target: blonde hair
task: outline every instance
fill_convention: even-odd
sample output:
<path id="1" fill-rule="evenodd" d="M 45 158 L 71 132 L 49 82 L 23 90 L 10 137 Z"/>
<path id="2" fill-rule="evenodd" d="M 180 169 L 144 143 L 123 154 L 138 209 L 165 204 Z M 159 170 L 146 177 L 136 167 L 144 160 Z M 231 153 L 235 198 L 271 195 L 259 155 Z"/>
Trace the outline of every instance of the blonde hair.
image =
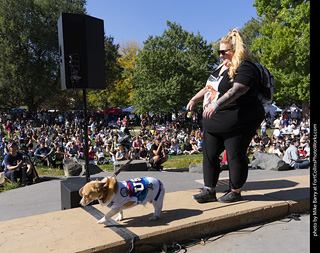
<path id="1" fill-rule="evenodd" d="M 224 43 L 229 45 L 231 49 L 235 51 L 233 56 L 231 60 L 231 64 L 229 68 L 228 74 L 231 80 L 232 81 L 233 81 L 236 73 L 236 70 L 239 66 L 244 60 L 251 60 L 251 59 L 248 48 L 241 34 L 237 29 L 234 29 L 228 33 L 229 34 L 225 36 L 221 39 L 220 43 Z"/>

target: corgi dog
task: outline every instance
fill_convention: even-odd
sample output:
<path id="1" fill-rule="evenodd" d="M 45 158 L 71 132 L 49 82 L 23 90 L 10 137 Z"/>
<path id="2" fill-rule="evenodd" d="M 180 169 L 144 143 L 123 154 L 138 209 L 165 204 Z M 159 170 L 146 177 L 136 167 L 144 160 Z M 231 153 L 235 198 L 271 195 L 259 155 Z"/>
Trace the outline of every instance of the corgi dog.
<path id="1" fill-rule="evenodd" d="M 149 220 L 157 220 L 159 217 L 162 209 L 165 190 L 161 181 L 151 177 L 146 177 L 131 179 L 132 180 L 118 182 L 115 176 L 111 177 L 107 177 L 100 181 L 98 180 L 89 182 L 79 190 L 79 193 L 82 198 L 80 204 L 84 207 L 97 198 L 101 205 L 109 207 L 110 211 L 96 223 L 103 224 L 118 212 L 119 214 L 115 221 L 121 221 L 123 218 L 123 210 L 134 206 L 138 204 L 143 204 L 150 202 L 153 204 L 155 211 L 153 215 Z"/>

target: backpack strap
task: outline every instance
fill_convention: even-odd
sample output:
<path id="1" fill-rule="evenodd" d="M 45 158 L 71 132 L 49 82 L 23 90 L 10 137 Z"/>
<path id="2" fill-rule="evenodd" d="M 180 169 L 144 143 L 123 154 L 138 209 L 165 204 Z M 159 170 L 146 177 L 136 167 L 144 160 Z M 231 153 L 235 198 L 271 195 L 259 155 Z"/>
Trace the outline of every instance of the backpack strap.
<path id="1" fill-rule="evenodd" d="M 218 70 L 223 66 L 223 63 L 221 64 L 217 67 L 212 69 L 211 74 L 211 75 Z"/>

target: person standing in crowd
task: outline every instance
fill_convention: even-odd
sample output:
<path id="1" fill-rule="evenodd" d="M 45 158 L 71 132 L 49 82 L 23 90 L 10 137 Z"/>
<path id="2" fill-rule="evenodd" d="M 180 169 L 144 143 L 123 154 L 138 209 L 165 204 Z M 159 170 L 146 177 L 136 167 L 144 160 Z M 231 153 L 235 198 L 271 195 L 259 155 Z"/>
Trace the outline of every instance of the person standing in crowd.
<path id="1" fill-rule="evenodd" d="M 128 120 L 127 116 L 125 116 L 122 121 L 122 123 L 124 127 L 128 127 Z"/>
<path id="2" fill-rule="evenodd" d="M 266 133 L 267 123 L 265 119 L 264 119 L 261 124 L 260 127 L 261 125 L 261 136 L 264 136 Z"/>
<path id="3" fill-rule="evenodd" d="M 215 188 L 220 174 L 220 166 L 219 157 L 223 150 L 226 149 L 229 166 L 229 174 L 230 190 L 224 195 L 218 199 L 218 201 L 228 203 L 242 200 L 241 189 L 247 179 L 248 171 L 248 166 L 246 152 L 249 144 L 257 129 L 264 118 L 265 114 L 264 108 L 258 98 L 260 78 L 260 72 L 251 61 L 249 54 L 248 49 L 242 36 L 238 30 L 235 29 L 221 39 L 220 46 L 219 55 L 223 63 L 210 76 L 205 87 L 196 94 L 189 102 L 187 106 L 187 110 L 192 110 L 197 103 L 203 102 L 203 126 L 204 130 L 203 141 L 203 165 L 204 187 L 200 193 L 193 196 L 194 199 L 200 203 L 217 201 Z"/>
<path id="4" fill-rule="evenodd" d="M 12 121 L 8 121 L 8 122 L 5 128 L 7 129 L 8 134 L 8 138 L 11 139 L 12 139 L 13 135 L 12 133 L 13 131 L 13 122 Z"/>
<path id="5" fill-rule="evenodd" d="M 119 117 L 116 123 L 117 123 L 118 129 L 120 129 L 122 122 L 120 118 L 121 117 Z"/>

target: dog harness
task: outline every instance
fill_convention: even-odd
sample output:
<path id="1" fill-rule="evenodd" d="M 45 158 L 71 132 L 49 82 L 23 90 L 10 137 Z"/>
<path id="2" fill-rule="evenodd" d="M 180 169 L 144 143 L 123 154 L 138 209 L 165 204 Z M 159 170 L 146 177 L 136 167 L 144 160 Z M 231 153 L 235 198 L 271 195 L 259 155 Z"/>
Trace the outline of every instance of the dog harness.
<path id="1" fill-rule="evenodd" d="M 149 177 L 145 177 L 141 178 L 137 178 L 126 181 L 118 182 L 118 188 L 117 192 L 111 202 L 107 206 L 110 208 L 117 208 L 130 201 L 134 201 L 138 204 L 149 201 L 157 201 L 159 197 L 162 190 L 163 186 L 160 180 Z M 102 203 L 105 203 L 105 199 L 101 199 Z"/>

